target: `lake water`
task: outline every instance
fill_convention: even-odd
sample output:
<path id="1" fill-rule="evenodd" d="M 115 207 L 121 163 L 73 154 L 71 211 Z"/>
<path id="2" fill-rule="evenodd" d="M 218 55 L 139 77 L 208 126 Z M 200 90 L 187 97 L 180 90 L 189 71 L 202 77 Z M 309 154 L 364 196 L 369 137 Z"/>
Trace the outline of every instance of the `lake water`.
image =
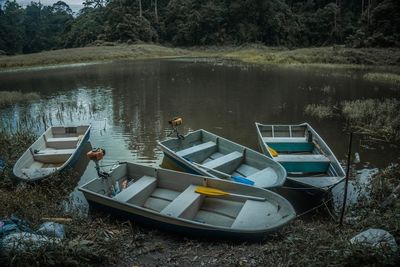
<path id="1" fill-rule="evenodd" d="M 107 153 L 103 165 L 112 164 L 117 161 L 133 161 L 157 166 L 162 163 L 163 154 L 157 146 L 157 141 L 165 139 L 170 132 L 169 119 L 175 116 L 183 116 L 184 124 L 180 129 L 182 133 L 202 128 L 254 149 L 258 149 L 254 122 L 273 124 L 290 124 L 309 122 L 322 136 L 334 152 L 339 160 L 345 160 L 348 136 L 344 130 L 346 123 L 337 119 L 325 120 L 317 120 L 305 114 L 304 109 L 307 104 L 320 104 L 333 105 L 344 100 L 398 96 L 396 90 L 387 84 L 367 81 L 362 79 L 363 72 L 342 70 L 293 68 L 242 66 L 228 66 L 219 62 L 196 61 L 185 59 L 127 61 L 83 66 L 0 73 L 0 90 L 18 90 L 24 92 L 38 92 L 42 99 L 26 104 L 21 104 L 1 110 L 0 123 L 11 131 L 19 127 L 29 127 L 39 134 L 47 125 L 92 123 L 91 147 L 104 147 Z M 372 150 L 363 148 L 362 141 L 355 139 L 353 150 L 359 153 L 363 163 L 369 162 L 373 167 L 384 167 L 400 152 L 381 145 L 375 146 Z M 81 184 L 93 178 L 95 174 L 94 165 L 83 158 L 79 168 L 82 175 Z"/>

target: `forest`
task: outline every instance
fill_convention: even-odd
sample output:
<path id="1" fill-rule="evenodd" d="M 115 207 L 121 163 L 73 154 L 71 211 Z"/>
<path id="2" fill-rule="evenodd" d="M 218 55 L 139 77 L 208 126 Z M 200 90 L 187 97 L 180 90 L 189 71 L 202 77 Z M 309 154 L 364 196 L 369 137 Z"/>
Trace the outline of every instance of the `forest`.
<path id="1" fill-rule="evenodd" d="M 81 47 L 98 42 L 118 42 L 123 43 L 150 42 L 173 46 L 238 45 L 249 43 L 257 43 L 269 46 L 280 46 L 289 48 L 326 46 L 333 45 L 345 45 L 349 47 L 400 47 L 400 0 L 268 0 L 99 0 L 85 0 L 83 8 L 75 15 L 65 2 L 59 1 L 51 6 L 46 6 L 36 2 L 32 2 L 24 8 L 14 1 L 6 1 L 0 10 L 0 54 L 12 54 L 31 53 L 62 48 Z"/>

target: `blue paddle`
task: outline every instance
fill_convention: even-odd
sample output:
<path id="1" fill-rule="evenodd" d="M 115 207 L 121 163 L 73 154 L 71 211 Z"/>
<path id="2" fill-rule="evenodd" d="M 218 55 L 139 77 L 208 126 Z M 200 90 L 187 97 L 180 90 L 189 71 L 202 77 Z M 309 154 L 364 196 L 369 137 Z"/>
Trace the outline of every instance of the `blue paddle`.
<path id="1" fill-rule="evenodd" d="M 232 176 L 223 172 L 216 170 L 212 168 L 209 168 L 193 161 L 186 157 L 183 157 L 184 159 L 197 166 L 201 168 L 203 168 L 207 170 L 212 171 L 226 177 L 231 179 L 236 182 L 248 185 L 254 185 L 254 181 L 252 181 L 244 177 L 240 176 Z"/>

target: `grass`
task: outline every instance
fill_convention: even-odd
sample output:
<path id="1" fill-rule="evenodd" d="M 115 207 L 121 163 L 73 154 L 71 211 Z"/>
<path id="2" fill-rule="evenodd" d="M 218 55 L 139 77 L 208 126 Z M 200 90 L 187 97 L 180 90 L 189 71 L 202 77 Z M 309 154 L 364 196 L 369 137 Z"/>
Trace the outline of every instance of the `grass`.
<path id="1" fill-rule="evenodd" d="M 324 119 L 331 118 L 335 116 L 335 112 L 333 106 L 328 105 L 308 104 L 305 108 L 304 112 L 306 114 L 319 119 Z"/>
<path id="2" fill-rule="evenodd" d="M 400 100 L 392 98 L 386 98 L 384 99 L 368 99 L 349 101 L 343 101 L 334 108 L 333 105 L 325 104 L 310 104 L 305 107 L 304 111 L 306 114 L 319 119 L 328 119 L 334 117 L 341 117 L 346 121 L 348 121 L 353 130 L 358 133 L 373 138 L 377 141 L 381 140 L 382 141 L 391 142 L 396 144 L 400 144 L 400 116 L 399 112 L 400 108 Z"/>
<path id="3" fill-rule="evenodd" d="M 157 58 L 174 57 L 182 55 L 185 55 L 184 50 L 176 48 L 169 48 L 156 45 L 146 44 L 140 44 L 136 45 L 126 45 L 104 46 L 94 46 L 78 48 L 56 50 L 30 54 L 4 57 L 0 57 L 0 70 L 4 70 L 25 67 L 61 65 L 79 63 L 90 63 L 114 60 L 137 59 Z"/>
<path id="4" fill-rule="evenodd" d="M 364 75 L 363 78 L 370 81 L 377 81 L 389 83 L 396 85 L 400 85 L 400 75 L 391 73 L 368 73 Z"/>
<path id="5" fill-rule="evenodd" d="M 0 107 L 2 107 L 12 105 L 19 102 L 27 102 L 33 100 L 39 99 L 41 97 L 36 93 L 24 93 L 17 91 L 0 91 Z"/>
<path id="6" fill-rule="evenodd" d="M 319 212 L 310 217 L 300 217 L 280 231 L 272 234 L 263 241 L 255 243 L 246 243 L 189 238 L 158 231 L 153 228 L 143 228 L 127 221 L 116 220 L 103 213 L 92 212 L 86 217 L 79 216 L 73 212 L 64 211 L 63 205 L 69 198 L 70 192 L 76 187 L 79 177 L 71 173 L 65 173 L 54 177 L 39 184 L 15 184 L 11 179 L 12 166 L 21 153 L 28 147 L 35 137 L 28 132 L 19 132 L 13 135 L 3 132 L 0 136 L 0 154 L 6 162 L 6 168 L 0 176 L 0 219 L 15 214 L 27 221 L 32 229 L 36 229 L 44 217 L 58 217 L 71 219 L 65 222 L 66 238 L 59 244 L 29 250 L 0 257 L 0 265 L 5 266 L 113 266 L 151 265 L 170 266 L 204 265 L 211 266 L 232 265 L 239 266 L 317 266 L 327 265 L 340 266 L 381 265 L 394 266 L 399 263 L 398 255 L 394 255 L 388 250 L 374 249 L 351 245 L 348 240 L 361 231 L 372 227 L 388 230 L 399 242 L 400 234 L 400 205 L 395 205 L 382 209 L 378 208 L 381 201 L 391 192 L 388 188 L 399 184 L 400 168 L 391 168 L 384 170 L 374 179 L 382 185 L 382 180 L 387 181 L 384 191 L 375 186 L 374 201 L 360 204 L 349 212 L 357 219 L 355 223 L 339 227 L 337 222 Z"/>
<path id="7" fill-rule="evenodd" d="M 32 54 L 0 57 L 0 70 L 9 70 L 21 68 L 48 66 L 82 63 L 93 63 L 113 60 L 138 59 L 150 59 L 172 57 L 200 57 L 212 59 L 232 60 L 246 63 L 262 65 L 276 65 L 292 67 L 311 67 L 364 69 L 382 67 L 382 73 L 400 73 L 399 63 L 395 60 L 400 57 L 400 49 L 358 49 L 346 48 L 338 46 L 332 47 L 306 48 L 289 50 L 281 47 L 268 47 L 256 44 L 239 46 L 174 48 L 151 44 L 136 44 L 132 45 L 118 44 L 113 44 L 49 51 Z M 375 76 L 376 79 L 386 78 L 381 75 Z"/>

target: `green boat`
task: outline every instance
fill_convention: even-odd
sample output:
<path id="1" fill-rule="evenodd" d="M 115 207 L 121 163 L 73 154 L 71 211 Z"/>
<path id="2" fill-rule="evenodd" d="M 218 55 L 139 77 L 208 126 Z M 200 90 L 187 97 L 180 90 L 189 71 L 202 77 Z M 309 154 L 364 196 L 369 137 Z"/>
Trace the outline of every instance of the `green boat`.
<path id="1" fill-rule="evenodd" d="M 281 164 L 286 170 L 288 174 L 287 179 L 288 184 L 305 188 L 316 189 L 326 191 L 342 181 L 345 177 L 345 172 L 337 159 L 329 147 L 313 128 L 307 123 L 295 125 L 268 125 L 256 123 L 259 145 L 263 153 Z"/>

